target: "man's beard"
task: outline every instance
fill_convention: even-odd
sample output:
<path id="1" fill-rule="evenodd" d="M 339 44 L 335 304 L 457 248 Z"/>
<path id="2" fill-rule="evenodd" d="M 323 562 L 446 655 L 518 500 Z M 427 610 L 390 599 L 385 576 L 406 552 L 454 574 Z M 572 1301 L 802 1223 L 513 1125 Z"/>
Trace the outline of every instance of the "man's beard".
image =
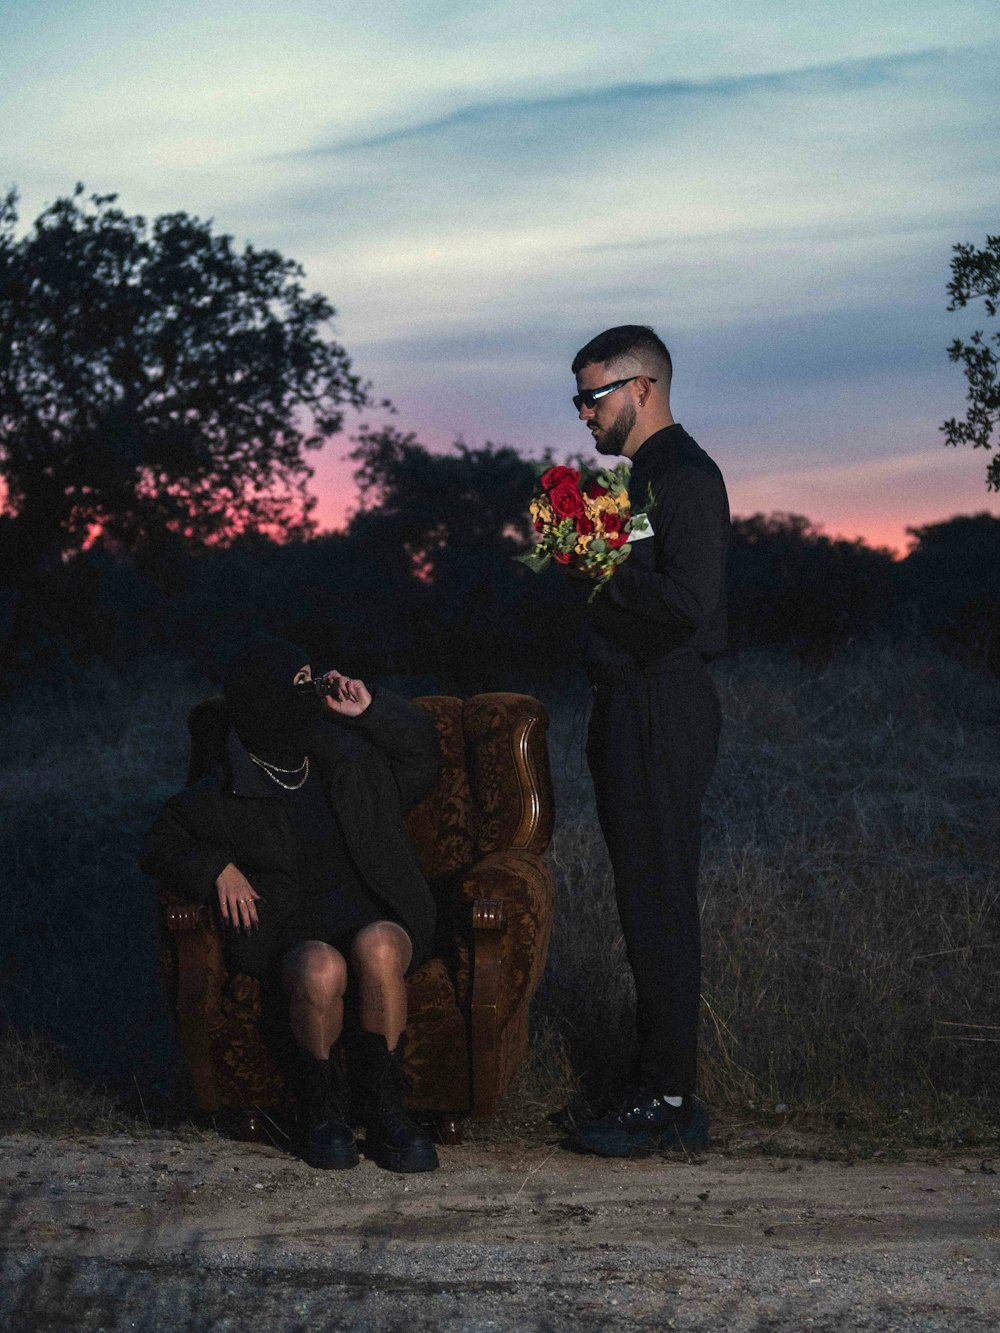
<path id="1" fill-rule="evenodd" d="M 595 436 L 595 445 L 597 452 L 603 455 L 618 455 L 622 454 L 625 443 L 634 426 L 636 419 L 636 412 L 634 404 L 630 403 L 624 406 L 612 424 L 603 430 L 599 436 Z"/>

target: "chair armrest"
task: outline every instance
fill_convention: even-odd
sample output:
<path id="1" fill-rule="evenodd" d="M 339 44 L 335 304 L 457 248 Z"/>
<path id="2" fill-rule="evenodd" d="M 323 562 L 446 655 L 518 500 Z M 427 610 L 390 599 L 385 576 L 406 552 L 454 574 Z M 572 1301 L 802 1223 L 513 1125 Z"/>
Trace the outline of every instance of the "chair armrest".
<path id="1" fill-rule="evenodd" d="M 168 901 L 163 906 L 163 919 L 165 927 L 169 932 L 173 933 L 203 929 L 215 931 L 215 923 L 211 908 L 204 904 L 198 904 L 176 901 Z"/>
<path id="2" fill-rule="evenodd" d="M 494 1108 L 497 1098 L 494 1084 L 499 1063 L 503 969 L 502 964 L 502 940 L 506 930 L 503 901 L 477 898 L 472 905 L 472 929 L 473 933 L 470 1032 L 471 1040 L 473 1107 L 474 1114 L 487 1114 Z"/>
<path id="3" fill-rule="evenodd" d="M 189 903 L 164 893 L 161 899 L 161 919 L 166 939 L 172 949 L 176 992 L 175 1011 L 193 1085 L 201 1109 L 212 1111 L 218 1108 L 220 1099 L 212 1056 L 209 1025 L 218 1003 L 218 978 L 221 968 L 221 935 L 211 908 L 207 905 Z"/>
<path id="4" fill-rule="evenodd" d="M 541 978 L 545 963 L 554 905 L 554 884 L 551 869 L 539 854 L 522 849 L 510 849 L 486 855 L 463 876 L 459 892 L 473 907 L 474 920 L 478 913 L 482 929 L 497 929 L 504 935 L 503 967 L 510 976 L 514 990 L 533 992 Z"/>
<path id="5" fill-rule="evenodd" d="M 524 851 L 505 851 L 488 855 L 464 876 L 461 893 L 471 904 L 472 938 L 472 979 L 470 1026 L 474 1114 L 491 1114 L 502 1096 L 511 1073 L 502 1048 L 511 1018 L 523 1010 L 523 1020 L 544 968 L 552 919 L 553 887 L 551 871 L 539 855 Z"/>

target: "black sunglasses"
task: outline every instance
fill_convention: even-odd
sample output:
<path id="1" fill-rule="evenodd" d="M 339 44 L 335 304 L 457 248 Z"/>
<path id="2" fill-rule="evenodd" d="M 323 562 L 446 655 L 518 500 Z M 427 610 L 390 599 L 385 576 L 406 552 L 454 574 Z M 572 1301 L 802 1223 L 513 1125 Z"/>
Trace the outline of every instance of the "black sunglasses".
<path id="1" fill-rule="evenodd" d="M 642 376 L 637 375 L 615 381 L 597 388 L 582 390 L 571 399 L 577 411 L 584 407 L 591 410 L 597 402 L 624 385 Z M 647 377 L 650 383 L 657 383 L 656 379 L 652 377 Z"/>

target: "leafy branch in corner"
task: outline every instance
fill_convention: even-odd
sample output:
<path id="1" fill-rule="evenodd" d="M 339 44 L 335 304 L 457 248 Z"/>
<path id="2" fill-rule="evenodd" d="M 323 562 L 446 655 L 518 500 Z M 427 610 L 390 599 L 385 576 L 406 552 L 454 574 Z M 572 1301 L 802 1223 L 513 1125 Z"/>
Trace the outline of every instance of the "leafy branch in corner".
<path id="1" fill-rule="evenodd" d="M 948 350 L 950 360 L 963 365 L 967 382 L 968 409 L 964 419 L 950 418 L 941 427 L 946 444 L 954 446 L 971 444 L 975 448 L 992 449 L 1000 422 L 1000 331 L 987 334 L 981 329 L 973 332 L 967 342 L 956 338 Z M 985 249 L 977 249 L 969 243 L 953 246 L 952 278 L 947 287 L 950 300 L 947 308 L 952 311 L 964 308 L 973 300 L 983 299 L 988 317 L 995 320 L 1000 302 L 1000 235 L 987 235 Z M 1000 454 L 989 461 L 986 480 L 989 489 L 1000 490 Z"/>

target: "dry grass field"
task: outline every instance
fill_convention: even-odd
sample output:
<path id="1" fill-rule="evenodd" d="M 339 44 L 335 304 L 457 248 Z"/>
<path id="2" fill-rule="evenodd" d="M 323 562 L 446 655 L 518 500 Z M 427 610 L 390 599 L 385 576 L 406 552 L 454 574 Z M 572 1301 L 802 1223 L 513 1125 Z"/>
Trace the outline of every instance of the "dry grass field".
<path id="1" fill-rule="evenodd" d="M 1000 682 L 933 653 L 913 654 L 861 645 L 817 671 L 772 654 L 734 657 L 715 666 L 726 721 L 719 762 L 707 802 L 703 867 L 703 1089 L 713 1104 L 770 1113 L 778 1106 L 831 1121 L 953 1141 L 996 1112 L 1000 1053 L 1000 877 L 996 775 L 1000 753 Z M 560 906 L 548 972 L 538 1006 L 540 1029 L 554 1035 L 577 1076 L 586 1070 L 596 1085 L 621 1076 L 627 1054 L 621 1038 L 630 999 L 607 862 L 594 818 L 582 750 L 585 716 L 558 716 L 552 746 L 563 800 L 553 855 L 559 872 Z"/>

